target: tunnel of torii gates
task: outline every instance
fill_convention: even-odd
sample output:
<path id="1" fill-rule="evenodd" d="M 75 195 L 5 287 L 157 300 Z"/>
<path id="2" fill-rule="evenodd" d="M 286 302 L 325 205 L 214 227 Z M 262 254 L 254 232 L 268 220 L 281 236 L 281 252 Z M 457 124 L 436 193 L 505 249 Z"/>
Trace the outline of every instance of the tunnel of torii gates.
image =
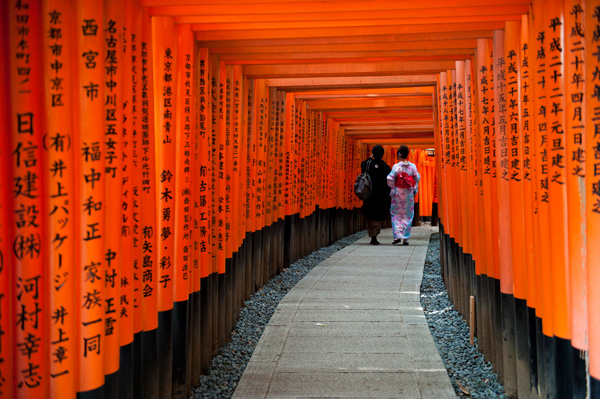
<path id="1" fill-rule="evenodd" d="M 452 300 L 466 319 L 471 311 L 469 296 L 475 297 L 475 330 L 480 349 L 499 374 L 508 393 L 521 397 L 600 398 L 600 0 L 430 0 L 426 1 L 128 0 L 5 0 L 1 6 L 0 121 L 0 398 L 145 398 L 186 397 L 207 370 L 212 355 L 228 339 L 244 300 L 294 260 L 364 227 L 352 186 L 360 165 L 377 142 L 385 146 L 385 161 L 394 165 L 397 146 L 407 144 L 423 178 L 418 200 L 419 220 L 440 214 L 442 272 Z"/>

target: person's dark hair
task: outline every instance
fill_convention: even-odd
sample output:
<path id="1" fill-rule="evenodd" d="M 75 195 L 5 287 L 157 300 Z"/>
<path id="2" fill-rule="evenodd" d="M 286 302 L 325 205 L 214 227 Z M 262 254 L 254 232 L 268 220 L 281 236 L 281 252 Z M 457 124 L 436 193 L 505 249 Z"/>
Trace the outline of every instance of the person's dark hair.
<path id="1" fill-rule="evenodd" d="M 397 156 L 404 159 L 408 158 L 409 152 L 409 148 L 405 145 L 401 145 L 398 150 L 397 152 Z"/>
<path id="2" fill-rule="evenodd" d="M 372 149 L 372 153 L 374 158 L 378 160 L 383 158 L 384 152 L 384 148 L 380 145 L 375 145 Z"/>

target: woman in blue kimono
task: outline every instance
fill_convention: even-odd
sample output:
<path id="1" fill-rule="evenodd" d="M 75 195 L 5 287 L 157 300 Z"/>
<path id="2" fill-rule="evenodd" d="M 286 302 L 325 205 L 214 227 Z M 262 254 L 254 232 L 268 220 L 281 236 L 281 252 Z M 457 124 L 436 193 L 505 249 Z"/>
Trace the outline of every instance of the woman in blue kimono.
<path id="1" fill-rule="evenodd" d="M 398 150 L 397 155 L 400 161 L 395 164 L 387 177 L 387 185 L 392 188 L 390 193 L 391 199 L 391 217 L 394 239 L 393 244 L 399 244 L 403 239 L 403 245 L 409 245 L 408 240 L 410 236 L 412 223 L 414 215 L 414 201 L 418 188 L 418 184 L 420 176 L 415 165 L 408 161 L 409 149 L 406 145 L 402 145 Z"/>

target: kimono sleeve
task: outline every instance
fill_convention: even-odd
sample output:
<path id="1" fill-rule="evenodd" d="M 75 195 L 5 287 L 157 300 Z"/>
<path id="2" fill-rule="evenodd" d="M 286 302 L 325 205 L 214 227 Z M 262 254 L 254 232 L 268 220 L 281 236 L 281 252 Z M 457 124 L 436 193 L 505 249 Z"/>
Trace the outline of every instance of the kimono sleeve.
<path id="1" fill-rule="evenodd" d="M 395 165 L 391 170 L 387 177 L 387 185 L 392 188 L 396 187 L 395 186 L 395 182 L 398 170 L 398 167 L 397 169 Z"/>
<path id="2" fill-rule="evenodd" d="M 412 164 L 412 166 L 414 170 L 414 178 L 416 182 L 415 186 L 414 187 L 414 192 L 416 193 L 418 190 L 418 184 L 421 178 L 420 174 L 417 169 L 416 166 L 417 165 Z"/>

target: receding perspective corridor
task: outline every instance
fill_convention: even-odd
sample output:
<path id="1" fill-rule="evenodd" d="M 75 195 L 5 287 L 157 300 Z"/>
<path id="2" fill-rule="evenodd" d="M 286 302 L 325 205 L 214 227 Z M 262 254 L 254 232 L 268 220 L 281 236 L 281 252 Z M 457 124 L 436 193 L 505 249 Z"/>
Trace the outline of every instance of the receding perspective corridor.
<path id="1" fill-rule="evenodd" d="M 442 278 L 450 300 L 474 332 L 482 358 L 490 362 L 507 394 L 520 398 L 600 398 L 600 83 L 600 0 L 150 0 L 4 0 L 0 1 L 0 387 L 0 398 L 125 398 L 187 398 L 208 372 L 214 355 L 229 341 L 246 300 L 299 259 L 367 227 L 353 187 L 364 161 L 371 157 L 392 167 L 402 162 L 420 175 L 410 190 L 410 211 L 414 209 L 412 245 L 366 245 L 361 241 L 322 264 L 295 289 L 330 282 L 344 285 L 344 264 L 373 254 L 377 260 L 412 251 L 412 257 L 396 259 L 411 276 L 431 229 L 439 231 Z M 333 353 L 343 342 L 303 340 L 301 323 L 338 302 L 326 297 L 309 312 L 303 299 L 293 305 L 285 300 L 277 314 L 296 306 L 288 319 L 274 318 L 268 330 L 290 328 L 279 354 L 259 347 L 236 397 L 286 397 L 281 380 L 311 363 L 319 375 L 293 380 L 309 397 L 349 397 L 363 389 L 383 397 L 449 397 L 447 375 L 406 371 L 405 367 L 438 370 L 438 365 L 421 364 L 419 339 L 427 340 L 424 325 L 412 326 L 399 301 L 398 313 L 372 309 L 368 317 L 390 317 L 389 324 L 402 323 L 398 345 L 387 341 L 377 351 L 360 338 L 352 355 L 328 363 L 309 354 L 326 344 Z M 356 264 L 357 288 L 367 305 L 385 293 L 402 299 L 404 278 L 394 274 L 394 263 L 376 261 L 377 272 Z M 364 372 L 342 374 L 343 367 L 384 368 L 387 380 L 363 381 Z M 340 378 L 334 384 L 324 383 L 327 369 Z M 438 376 L 439 392 L 423 375 Z M 307 358 L 287 351 L 301 345 Z M 320 391 L 325 384 L 342 391 Z"/>

